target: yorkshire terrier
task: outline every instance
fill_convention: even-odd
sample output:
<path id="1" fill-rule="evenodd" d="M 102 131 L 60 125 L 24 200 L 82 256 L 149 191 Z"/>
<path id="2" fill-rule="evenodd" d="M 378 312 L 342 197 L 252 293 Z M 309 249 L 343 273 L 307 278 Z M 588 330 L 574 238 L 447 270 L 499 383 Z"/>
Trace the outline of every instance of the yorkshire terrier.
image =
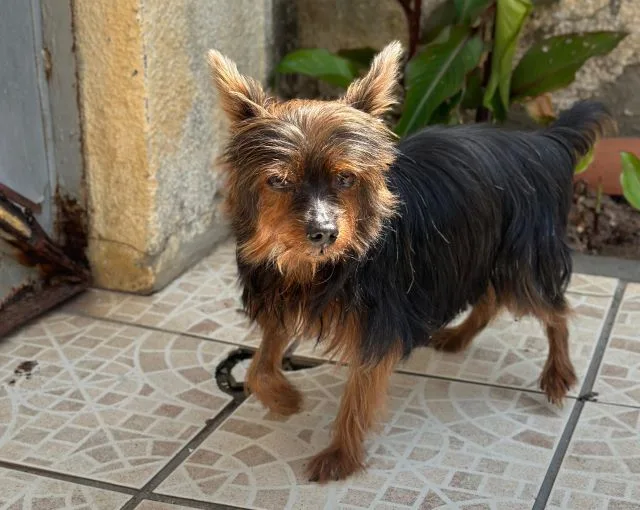
<path id="1" fill-rule="evenodd" d="M 501 309 L 538 318 L 546 328 L 550 351 L 540 378 L 540 386 L 551 402 L 559 404 L 577 379 L 569 355 L 567 319 L 570 310 L 564 294 L 571 274 L 571 257 L 565 235 L 572 195 L 572 180 L 575 164 L 586 155 L 611 119 L 602 104 L 583 101 L 561 115 L 550 127 L 534 132 L 511 131 L 488 125 L 427 128 L 398 142 L 382 118 L 393 104 L 402 55 L 402 46 L 394 41 L 375 57 L 367 74 L 350 85 L 343 98 L 334 101 L 298 100 L 281 101 L 266 94 L 258 82 L 240 74 L 234 63 L 213 49 L 207 56 L 222 106 L 230 122 L 230 136 L 221 159 L 229 181 L 226 202 L 237 244 L 237 260 L 244 307 L 249 317 L 261 327 L 264 337 L 248 371 L 247 387 L 271 411 L 288 416 L 301 410 L 302 394 L 282 375 L 282 354 L 292 339 L 314 337 L 350 368 L 330 445 L 311 460 L 307 468 L 311 481 L 341 480 L 364 467 L 363 441 L 384 401 L 393 367 L 417 347 L 429 345 L 444 351 L 462 351 Z M 444 327 L 470 305 L 472 309 L 460 326 Z"/>

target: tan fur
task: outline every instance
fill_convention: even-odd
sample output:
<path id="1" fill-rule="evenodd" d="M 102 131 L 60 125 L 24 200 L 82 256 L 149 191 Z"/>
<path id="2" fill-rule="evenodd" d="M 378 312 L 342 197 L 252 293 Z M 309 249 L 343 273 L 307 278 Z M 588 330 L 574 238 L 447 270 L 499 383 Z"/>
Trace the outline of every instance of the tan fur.
<path id="1" fill-rule="evenodd" d="M 494 289 L 490 286 L 487 292 L 474 306 L 468 317 L 458 326 L 451 328 L 444 328 L 438 332 L 433 336 L 431 345 L 436 349 L 448 352 L 460 352 L 467 348 L 478 333 L 484 329 L 496 315 L 499 310 Z"/>
<path id="2" fill-rule="evenodd" d="M 398 101 L 395 93 L 403 51 L 401 44 L 396 41 L 386 46 L 374 59 L 369 72 L 362 78 L 352 83 L 349 87 L 343 101 L 351 106 L 366 112 L 375 117 L 380 117 L 386 113 L 392 105 Z"/>
<path id="3" fill-rule="evenodd" d="M 330 445 L 311 460 L 307 468 L 310 480 L 325 483 L 332 480 L 340 480 L 364 468 L 364 450 L 363 443 L 367 433 L 373 425 L 378 415 L 384 408 L 387 397 L 389 380 L 395 366 L 401 356 L 400 350 L 396 349 L 380 362 L 372 366 L 351 365 L 349 374 L 334 427 L 333 439 Z M 347 344 L 351 343 L 355 340 L 345 339 Z"/>
<path id="4" fill-rule="evenodd" d="M 216 50 L 209 50 L 207 57 L 214 82 L 219 94 L 222 107 L 231 121 L 236 122 L 246 119 L 248 116 L 267 113 L 264 108 L 267 102 L 266 95 L 261 85 L 255 80 L 240 74 L 235 63 Z"/>
<path id="5" fill-rule="evenodd" d="M 252 359 L 247 375 L 247 389 L 254 394 L 267 408 L 276 413 L 286 416 L 300 411 L 302 403 L 302 396 L 285 377 L 282 371 L 282 356 L 289 342 L 289 338 L 279 325 L 274 322 L 263 322 L 261 326 L 264 332 L 263 339 L 258 350 Z"/>

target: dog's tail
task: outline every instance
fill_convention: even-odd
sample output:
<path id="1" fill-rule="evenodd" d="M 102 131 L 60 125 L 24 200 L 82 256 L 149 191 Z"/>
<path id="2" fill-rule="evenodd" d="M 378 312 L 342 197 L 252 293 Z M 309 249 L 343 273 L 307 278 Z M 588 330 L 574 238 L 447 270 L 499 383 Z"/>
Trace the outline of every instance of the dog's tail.
<path id="1" fill-rule="evenodd" d="M 577 103 L 569 109 L 561 113 L 557 120 L 545 131 L 546 135 L 562 144 L 572 154 L 575 164 L 589 152 L 599 138 L 607 134 L 615 132 L 616 128 L 615 122 L 607 108 L 602 103 L 593 101 L 582 101 Z"/>

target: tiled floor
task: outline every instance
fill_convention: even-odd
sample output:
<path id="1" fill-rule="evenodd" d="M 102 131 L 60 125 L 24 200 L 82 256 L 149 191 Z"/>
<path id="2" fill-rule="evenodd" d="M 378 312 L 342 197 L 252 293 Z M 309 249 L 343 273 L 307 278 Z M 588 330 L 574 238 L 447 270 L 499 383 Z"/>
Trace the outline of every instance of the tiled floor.
<path id="1" fill-rule="evenodd" d="M 149 298 L 93 290 L 0 342 L 0 509 L 23 510 L 67 509 L 182 510 L 190 508 L 319 509 L 532 509 L 640 510 L 640 285 L 575 274 L 568 294 L 576 312 L 571 328 L 572 354 L 581 382 L 562 409 L 548 404 L 536 384 L 546 353 L 546 340 L 538 323 L 501 316 L 478 338 L 467 352 L 453 355 L 421 350 L 400 367 L 392 380 L 389 411 L 367 443 L 367 471 L 344 482 L 320 486 L 307 482 L 302 472 L 307 459 L 327 444 L 344 382 L 344 369 L 326 363 L 312 343 L 301 344 L 295 356 L 318 365 L 287 374 L 306 396 L 303 412 L 287 419 L 268 413 L 255 399 L 223 392 L 216 383 L 215 369 L 235 348 L 258 345 L 260 332 L 250 327 L 239 309 L 232 245 L 227 244 L 163 291 Z M 244 364 L 232 372 L 241 379 Z"/>

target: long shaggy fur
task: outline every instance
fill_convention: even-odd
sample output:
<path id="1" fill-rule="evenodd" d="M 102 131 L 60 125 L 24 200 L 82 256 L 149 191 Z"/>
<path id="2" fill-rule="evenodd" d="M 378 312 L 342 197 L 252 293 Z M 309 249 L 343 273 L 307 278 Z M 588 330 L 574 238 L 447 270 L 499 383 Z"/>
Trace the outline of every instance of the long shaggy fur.
<path id="1" fill-rule="evenodd" d="M 397 339 L 401 342 L 403 355 L 407 356 L 416 346 L 425 345 L 434 333 L 482 296 L 491 284 L 498 296 L 508 296 L 517 310 L 529 310 L 532 306 L 552 309 L 561 305 L 571 272 L 571 259 L 565 236 L 572 193 L 573 171 L 578 159 L 586 154 L 610 119 L 604 107 L 597 103 L 585 102 L 564 113 L 552 127 L 538 132 L 510 131 L 487 125 L 448 127 L 430 127 L 399 143 L 395 160 L 387 175 L 387 186 L 399 203 L 398 214 L 387 219 L 382 234 L 364 256 L 344 258 L 320 267 L 312 283 L 289 284 L 283 294 L 285 277 L 267 265 L 253 265 L 240 262 L 240 276 L 244 291 L 243 298 L 253 319 L 263 312 L 284 320 L 291 308 L 309 324 L 328 319 L 326 312 L 338 301 L 337 311 L 328 318 L 340 323 L 348 311 L 361 319 L 361 362 L 375 362 L 382 359 Z M 324 324 L 323 333 L 331 333 L 330 324 Z"/>
<path id="2" fill-rule="evenodd" d="M 575 165 L 590 149 L 612 120 L 600 103 L 582 102 L 563 114 L 551 127 L 534 132 L 509 131 L 489 125 L 430 127 L 398 143 L 381 121 L 392 100 L 401 53 L 399 44 L 392 44 L 376 57 L 368 74 L 354 83 L 340 101 L 329 102 L 296 100 L 282 103 L 265 95 L 258 83 L 240 75 L 233 63 L 215 51 L 208 56 L 221 102 L 231 121 L 231 137 L 222 159 L 228 175 L 227 207 L 238 244 L 237 257 L 244 309 L 265 333 L 247 376 L 248 388 L 275 413 L 290 414 L 299 411 L 303 398 L 282 374 L 279 361 L 290 339 L 311 336 L 351 367 L 331 445 L 309 464 L 310 478 L 321 482 L 345 477 L 363 467 L 363 439 L 384 399 L 388 379 L 395 363 L 422 345 L 455 352 L 466 347 L 502 308 L 537 317 L 546 328 L 550 351 L 539 384 L 552 402 L 560 403 L 576 379 L 569 355 L 567 319 L 569 308 L 564 295 L 572 271 L 566 233 Z M 331 242 L 320 246 L 309 235 L 310 218 L 320 218 L 336 232 Z M 470 305 L 473 310 L 462 324 L 452 329 L 445 326 Z"/>

